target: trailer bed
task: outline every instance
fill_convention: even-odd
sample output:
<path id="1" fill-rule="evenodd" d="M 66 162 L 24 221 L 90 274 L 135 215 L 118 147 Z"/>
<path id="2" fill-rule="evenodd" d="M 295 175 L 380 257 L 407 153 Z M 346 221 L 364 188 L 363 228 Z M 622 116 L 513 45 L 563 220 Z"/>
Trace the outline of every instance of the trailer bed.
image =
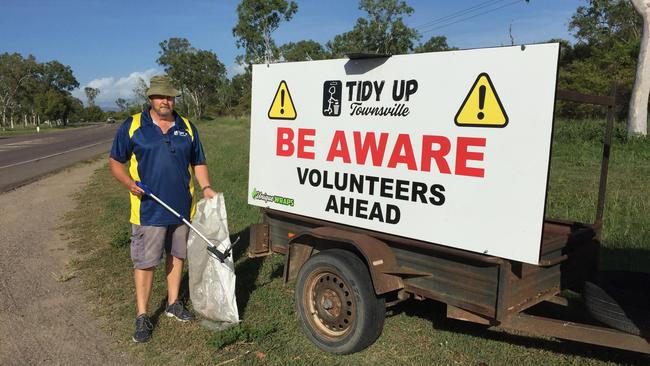
<path id="1" fill-rule="evenodd" d="M 289 239 L 301 232 L 326 225 L 335 228 L 368 235 L 383 241 L 391 248 L 400 266 L 410 269 L 415 273 L 425 273 L 429 275 L 403 276 L 406 291 L 415 295 L 443 302 L 483 317 L 493 323 L 498 322 L 529 307 L 556 295 L 563 289 L 578 285 L 596 270 L 598 246 L 597 229 L 590 225 L 558 220 L 545 220 L 539 266 L 476 253 L 339 224 L 273 210 L 265 209 L 264 213 L 266 229 L 250 238 L 255 241 L 268 242 L 257 248 L 258 252 L 270 251 L 286 254 Z M 261 233 L 268 235 L 267 240 L 256 238 Z"/>

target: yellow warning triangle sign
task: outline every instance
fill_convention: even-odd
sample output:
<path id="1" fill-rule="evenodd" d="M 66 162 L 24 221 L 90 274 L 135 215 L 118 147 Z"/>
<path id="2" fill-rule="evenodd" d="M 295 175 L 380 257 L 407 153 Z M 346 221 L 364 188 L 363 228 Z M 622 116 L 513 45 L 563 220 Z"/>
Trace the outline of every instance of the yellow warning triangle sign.
<path id="1" fill-rule="evenodd" d="M 508 117 L 489 76 L 487 73 L 481 73 L 477 78 L 457 113 L 455 117 L 455 124 L 459 126 L 492 127 L 505 127 L 508 122 Z"/>
<path id="2" fill-rule="evenodd" d="M 281 119 L 292 120 L 296 119 L 297 115 L 288 87 L 285 81 L 283 79 L 279 85 L 272 103 L 269 109 L 268 114 L 269 119 Z"/>

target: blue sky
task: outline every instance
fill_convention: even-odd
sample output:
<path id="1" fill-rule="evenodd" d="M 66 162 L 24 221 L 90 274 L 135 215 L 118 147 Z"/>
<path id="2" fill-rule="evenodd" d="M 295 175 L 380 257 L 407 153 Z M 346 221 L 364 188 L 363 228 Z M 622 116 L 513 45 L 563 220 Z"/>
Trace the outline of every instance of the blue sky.
<path id="1" fill-rule="evenodd" d="M 39 62 L 57 60 L 72 67 L 81 89 L 72 93 L 84 100 L 82 89 L 86 86 L 98 87 L 101 91 L 96 101 L 103 107 L 115 108 L 114 100 L 118 97 L 130 98 L 135 79 L 140 75 L 146 79 L 163 72 L 156 62 L 160 42 L 171 37 L 183 37 L 188 39 L 195 48 L 213 50 L 232 75 L 238 70 L 234 57 L 243 52 L 236 47 L 232 29 L 237 20 L 236 8 L 239 1 L 231 0 L 146 1 L 140 0 L 0 0 L 0 52 L 17 52 L 24 55 L 33 54 Z M 436 35 L 445 35 L 450 45 L 462 48 L 490 47 L 510 44 L 508 29 L 511 23 L 515 44 L 540 42 L 553 38 L 573 39 L 568 30 L 568 22 L 578 6 L 587 4 L 585 0 L 533 0 L 529 3 L 519 0 L 406 0 L 415 10 L 413 15 L 405 19 L 406 23 L 423 33 L 422 41 Z M 283 23 L 273 36 L 278 45 L 288 42 L 310 39 L 325 43 L 336 35 L 352 29 L 358 17 L 363 15 L 356 0 L 299 0 L 297 13 L 289 23 Z M 445 17 L 476 6 L 472 12 L 441 21 Z"/>

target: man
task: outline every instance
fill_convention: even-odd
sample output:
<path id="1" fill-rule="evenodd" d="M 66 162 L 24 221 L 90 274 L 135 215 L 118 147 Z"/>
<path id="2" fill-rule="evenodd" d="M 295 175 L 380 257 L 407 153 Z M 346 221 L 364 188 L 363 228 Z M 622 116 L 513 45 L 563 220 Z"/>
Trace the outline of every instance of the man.
<path id="1" fill-rule="evenodd" d="M 210 186 L 207 165 L 197 130 L 194 125 L 174 111 L 175 99 L 180 93 L 172 87 L 169 79 L 165 76 L 155 76 L 151 80 L 147 94 L 150 104 L 148 109 L 125 120 L 117 131 L 110 154 L 109 163 L 113 176 L 130 191 L 131 210 L 130 221 L 132 225 L 131 258 L 133 262 L 137 309 L 133 342 L 145 342 L 151 338 L 153 327 L 147 315 L 148 305 L 154 277 L 154 269 L 162 260 L 163 252 L 166 252 L 167 302 L 165 314 L 183 322 L 194 319 L 194 315 L 186 309 L 178 297 L 187 245 L 188 227 L 159 204 L 145 195 L 143 190 L 135 184 L 140 181 L 149 186 L 153 193 L 186 218 L 191 218 L 195 209 L 195 193 L 191 176 L 195 176 L 205 198 L 211 198 L 217 194 Z M 128 173 L 124 164 L 130 162 Z"/>

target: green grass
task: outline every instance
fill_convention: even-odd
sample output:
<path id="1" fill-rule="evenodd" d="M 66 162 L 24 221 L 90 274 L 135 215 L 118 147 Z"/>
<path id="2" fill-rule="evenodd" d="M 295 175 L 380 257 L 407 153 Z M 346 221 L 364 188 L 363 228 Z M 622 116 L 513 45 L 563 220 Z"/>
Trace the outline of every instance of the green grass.
<path id="1" fill-rule="evenodd" d="M 248 152 L 249 123 L 245 120 L 218 119 L 197 124 L 208 156 L 212 185 L 225 194 L 231 235 L 242 235 L 242 242 L 236 250 L 237 296 L 242 324 L 219 333 L 203 329 L 198 322 L 181 324 L 160 316 L 159 309 L 154 315 L 155 328 L 153 341 L 135 345 L 130 341 L 135 309 L 129 248 L 128 199 L 126 191 L 111 177 L 107 168 L 98 170 L 86 188 L 77 196 L 78 208 L 67 217 L 76 240 L 73 245 L 82 256 L 74 269 L 87 288 L 96 313 L 105 319 L 105 326 L 121 346 L 128 349 L 144 364 L 216 364 L 331 365 L 448 364 L 471 365 L 543 364 L 556 365 L 603 365 L 619 363 L 648 363 L 648 358 L 621 351 L 609 350 L 581 344 L 486 330 L 479 326 L 442 318 L 430 301 L 408 302 L 390 311 L 382 335 L 374 345 L 359 353 L 346 356 L 334 356 L 318 350 L 303 334 L 293 308 L 293 287 L 282 283 L 284 256 L 251 259 L 242 254 L 248 241 L 247 226 L 260 220 L 259 210 L 247 205 Z M 650 241 L 645 235 L 649 230 L 650 218 L 646 213 L 650 202 L 650 142 L 646 139 L 623 144 L 619 126 L 612 157 L 605 220 L 602 267 L 647 270 L 650 266 Z M 601 149 L 599 143 L 601 122 L 582 123 L 562 121 L 556 125 L 547 212 L 547 216 L 591 222 L 594 218 Z M 152 300 L 154 310 L 165 296 L 162 266 L 157 271 Z"/>
<path id="2" fill-rule="evenodd" d="M 603 249 L 601 253 L 601 269 L 627 269 L 639 271 L 650 271 L 650 238 L 646 235 L 650 230 L 650 220 L 646 214 L 650 207 L 650 138 L 638 139 L 626 142 L 624 125 L 620 123 L 615 126 L 614 140 L 610 160 L 604 219 L 603 240 Z M 554 138 L 549 191 L 546 216 L 588 222 L 595 220 L 600 172 L 600 158 L 602 154 L 602 132 L 604 128 L 604 121 L 562 121 L 557 123 Z"/>

